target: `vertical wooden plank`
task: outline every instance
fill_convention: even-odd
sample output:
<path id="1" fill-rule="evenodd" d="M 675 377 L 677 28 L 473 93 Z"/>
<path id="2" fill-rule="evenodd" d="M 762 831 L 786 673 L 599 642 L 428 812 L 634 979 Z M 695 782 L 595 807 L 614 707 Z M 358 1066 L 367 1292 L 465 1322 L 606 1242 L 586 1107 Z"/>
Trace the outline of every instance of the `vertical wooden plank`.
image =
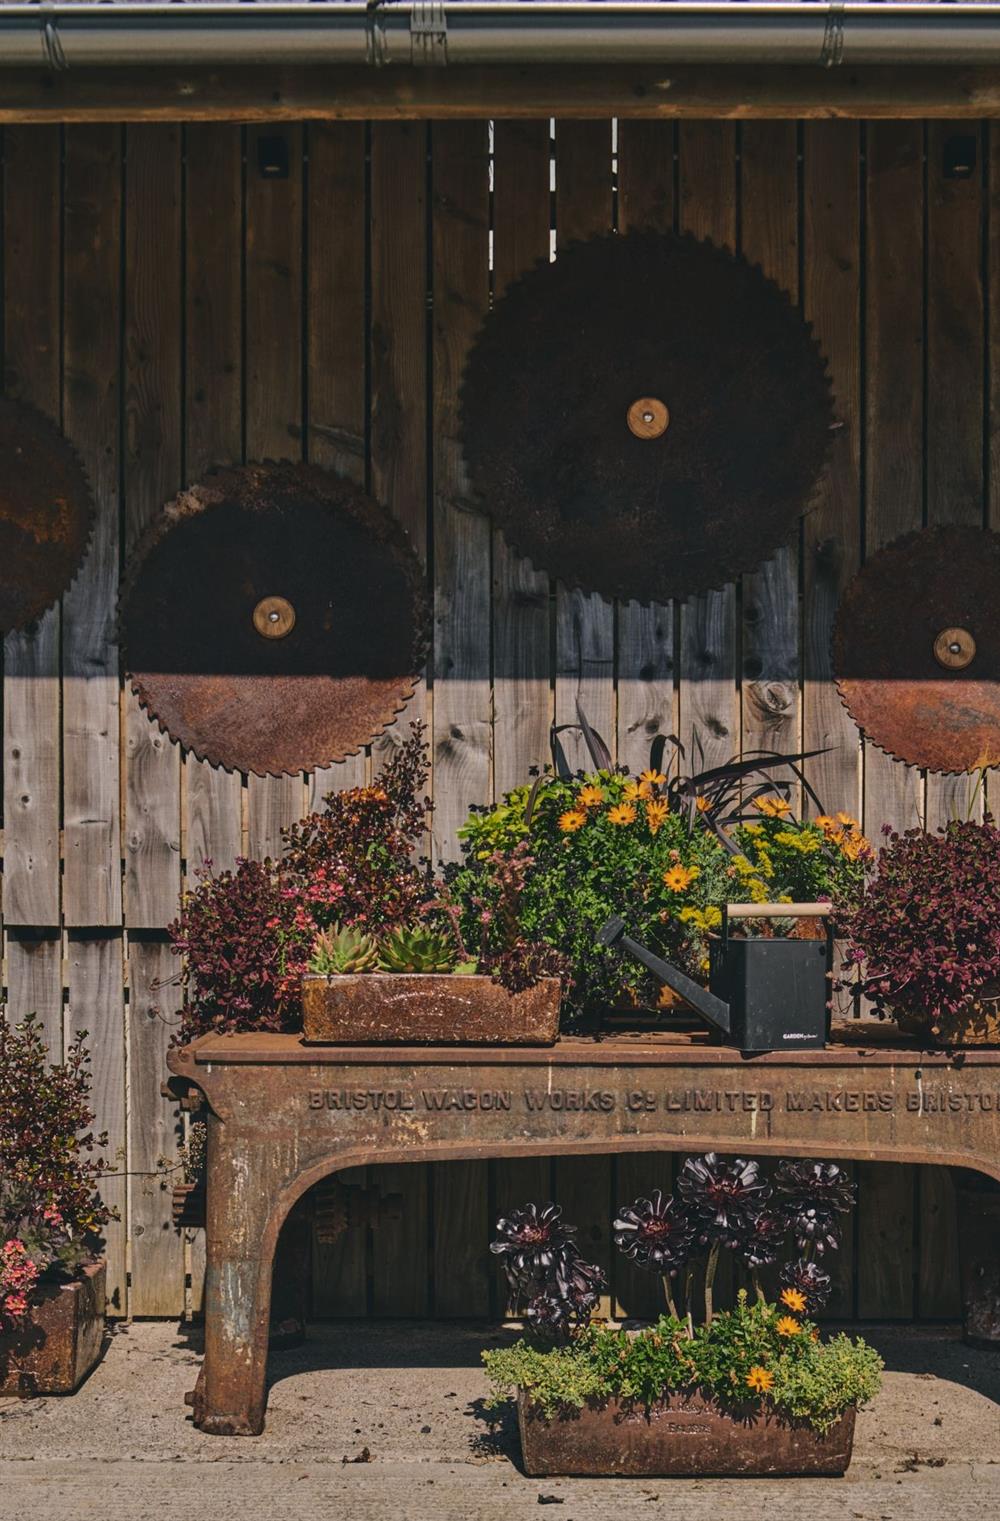
<path id="1" fill-rule="evenodd" d="M 914 1312 L 918 1319 L 959 1319 L 961 1315 L 961 1284 L 955 1192 L 951 1170 L 945 1167 L 925 1166 L 918 1168 L 918 1239 L 917 1296 Z"/>
<path id="2" fill-rule="evenodd" d="M 493 626 L 494 790 L 496 798 L 527 780 L 531 767 L 544 765 L 549 760 L 549 729 L 552 717 L 551 699 L 550 578 L 513 552 L 501 532 L 493 533 Z M 549 254 L 551 146 L 548 121 L 501 121 L 494 123 L 493 283 L 495 301 L 513 280 Z"/>
<path id="3" fill-rule="evenodd" d="M 360 123 L 312 123 L 308 129 L 307 276 L 308 334 L 308 455 L 311 460 L 363 486 L 366 478 L 366 337 L 365 318 L 366 242 L 365 125 Z M 367 1232 L 352 1229 L 329 1245 L 313 1240 L 313 1313 L 318 1316 L 364 1316 L 367 1308 Z M 310 808 L 318 808 L 327 792 L 364 782 L 364 753 L 335 766 L 318 770 L 309 778 Z M 337 1175 L 346 1184 L 364 1184 L 368 1174 L 360 1167 Z"/>
<path id="4" fill-rule="evenodd" d="M 118 580 L 119 426 L 119 325 L 121 305 L 121 131 L 113 126 L 67 127 L 65 141 L 64 236 L 64 426 L 89 471 L 96 502 L 96 522 L 88 556 L 63 601 L 63 716 L 64 917 L 67 927 L 121 924 L 121 850 L 119 793 L 119 691 L 115 623 Z"/>
<path id="5" fill-rule="evenodd" d="M 246 191 L 246 450 L 248 459 L 299 459 L 302 453 L 303 195 L 303 138 L 299 125 L 272 125 L 248 129 Z M 281 830 L 299 819 L 305 800 L 301 775 L 272 778 L 248 777 L 249 854 L 254 857 L 277 856 L 281 849 Z M 288 178 L 264 178 L 259 167 L 260 138 L 283 136 L 288 144 Z"/>
<path id="6" fill-rule="evenodd" d="M 126 553 L 130 552 L 161 506 L 177 492 L 181 483 L 181 197 L 180 126 L 153 124 L 129 127 L 126 140 L 126 199 L 124 476 Z M 180 883 L 180 750 L 142 710 L 134 693 L 126 693 L 126 755 L 125 916 L 131 927 L 152 928 L 165 926 L 176 915 Z"/>
<path id="7" fill-rule="evenodd" d="M 614 607 L 601 597 L 558 584 L 556 598 L 556 661 L 555 714 L 557 722 L 577 724 L 577 701 L 581 703 L 590 722 L 613 748 L 615 739 L 614 686 Z M 556 222 L 557 247 L 609 231 L 612 222 L 611 127 L 609 120 L 559 121 L 556 131 Z M 588 770 L 592 765 L 581 736 L 564 734 L 563 747 L 570 765 Z"/>
<path id="8" fill-rule="evenodd" d="M 735 587 L 689 598 L 680 609 L 680 737 L 685 749 L 685 768 L 692 772 L 727 761 L 739 750 L 739 716 L 736 681 Z M 736 247 L 736 162 L 735 129 L 729 122 L 683 122 L 679 132 L 680 228 L 732 249 Z"/>
<path id="9" fill-rule="evenodd" d="M 427 509 L 426 487 L 427 277 L 427 130 L 423 123 L 403 121 L 374 124 L 371 145 L 371 243 L 372 259 L 371 402 L 372 490 L 405 527 L 419 556 L 426 557 Z M 384 1191 L 403 1193 L 404 1206 L 401 1220 L 382 1226 L 376 1234 L 373 1270 L 373 1304 L 376 1315 L 426 1315 L 429 1304 L 429 1208 L 427 1167 L 383 1166 L 373 1174 Z M 427 691 L 422 683 L 406 712 L 375 750 L 380 753 L 405 734 L 408 720 L 426 713 Z"/>
<path id="10" fill-rule="evenodd" d="M 7 634 L 3 646 L 3 725 L 4 913 L 7 924 L 58 925 L 60 913 L 59 806 L 60 766 L 59 661 L 60 611 L 53 606 L 29 629 Z M 35 406 L 58 424 L 61 418 L 60 371 L 61 136 L 59 127 L 7 127 L 4 138 L 3 219 L 6 235 L 3 262 L 4 392 Z"/>
<path id="11" fill-rule="evenodd" d="M 307 338 L 308 392 L 307 449 L 310 460 L 364 487 L 367 474 L 366 409 L 366 233 L 367 203 L 365 160 L 367 131 L 363 123 L 316 123 L 308 127 L 307 259 L 306 264 L 308 325 Z M 318 769 L 308 779 L 310 809 L 319 808 L 328 792 L 364 783 L 366 760 L 364 752 L 332 767 Z"/>
<path id="12" fill-rule="evenodd" d="M 860 359 L 859 348 L 860 274 L 860 219 L 858 181 L 859 127 L 849 122 L 809 122 L 804 128 L 803 309 L 827 358 L 833 382 L 835 415 L 838 425 L 833 437 L 831 463 L 804 525 L 803 742 L 806 749 L 825 748 L 827 753 L 808 763 L 809 778 L 827 809 L 845 809 L 860 817 L 860 741 L 856 727 L 842 705 L 832 679 L 830 640 L 836 605 L 845 584 L 858 566 L 860 549 Z"/>
<path id="13" fill-rule="evenodd" d="M 106 1226 L 109 1312 L 119 1317 L 129 1313 L 126 1273 L 127 1194 L 126 1183 L 126 1057 L 124 1033 L 123 950 L 121 934 L 113 933 L 95 939 L 71 935 L 67 947 L 69 999 L 67 1033 L 86 1030 L 93 1079 L 92 1100 L 99 1130 L 106 1129 L 109 1135 L 108 1157 L 115 1171 L 101 1183 L 102 1197 L 120 1217 Z"/>
<path id="14" fill-rule="evenodd" d="M 743 576 L 740 635 L 742 750 L 798 751 L 800 747 L 799 673 L 799 548 L 798 535 L 759 570 Z M 759 121 L 741 125 L 741 252 L 785 291 L 794 306 L 799 301 L 797 125 L 790 121 Z"/>
<path id="15" fill-rule="evenodd" d="M 550 577 L 514 553 L 501 533 L 494 531 L 492 605 L 493 628 L 494 794 L 498 799 L 512 787 L 528 781 L 532 767 L 542 767 L 549 759 L 549 728 L 552 717 L 551 696 Z M 503 121 L 494 122 L 493 221 L 493 299 L 498 299 L 513 280 L 549 254 L 551 203 L 551 150 L 549 121 Z M 493 1162 L 491 1185 L 497 1215 L 526 1202 L 548 1202 L 551 1194 L 551 1167 L 547 1158 Z M 501 1278 L 494 1274 L 494 1303 L 500 1306 L 505 1291 Z"/>
<path id="16" fill-rule="evenodd" d="M 169 944 L 159 939 L 131 939 L 128 947 L 129 995 L 129 1133 L 131 1280 L 130 1313 L 135 1316 L 179 1315 L 184 1311 L 184 1244 L 171 1219 L 171 1178 L 160 1175 L 159 1159 L 173 1163 L 183 1133 L 176 1105 L 163 1098 L 160 1092 L 169 1044 L 178 1018 L 180 991 L 173 981 L 177 965 Z"/>
<path id="17" fill-rule="evenodd" d="M 859 1189 L 857 1215 L 857 1232 L 864 1246 L 858 1257 L 858 1314 L 861 1319 L 910 1319 L 913 1313 L 914 1261 L 913 1241 L 914 1219 L 914 1168 L 908 1164 L 890 1163 L 862 1164 L 858 1168 Z"/>
<path id="18" fill-rule="evenodd" d="M 35 1014 L 41 1024 L 52 1062 L 62 1061 L 64 1042 L 63 996 L 61 945 L 58 931 L 12 931 L 8 928 L 6 937 L 7 987 L 6 1003 L 8 1015 L 15 1024 L 21 1022 L 30 1014 Z"/>
<path id="19" fill-rule="evenodd" d="M 200 123 L 185 128 L 185 398 L 184 441 L 185 479 L 191 483 L 219 464 L 238 464 L 242 457 L 242 229 L 243 202 L 242 128 L 228 124 Z M 241 779 L 186 753 L 183 759 L 187 869 L 191 874 L 210 860 L 218 871 L 229 869 L 241 851 Z"/>
<path id="20" fill-rule="evenodd" d="M 988 519 L 988 505 L 983 469 L 984 357 L 985 350 L 983 272 L 984 134 L 978 123 L 941 121 L 927 124 L 927 413 L 926 417 L 927 519 L 929 525 L 956 523 L 983 525 Z M 975 776 L 927 776 L 927 824 L 932 830 L 953 817 L 967 817 L 976 784 Z M 945 151 L 948 138 L 973 136 L 977 145 L 976 172 L 967 178 L 946 178 Z"/>
<path id="21" fill-rule="evenodd" d="M 924 338 L 923 331 L 924 273 L 922 260 L 924 205 L 924 128 L 920 122 L 873 122 L 867 126 L 865 312 L 865 427 L 866 431 L 865 552 L 869 556 L 903 533 L 920 527 L 923 513 Z M 923 814 L 923 778 L 918 770 L 901 765 L 867 742 L 864 748 L 864 828 L 874 840 L 885 822 L 901 830 L 919 824 Z"/>
<path id="22" fill-rule="evenodd" d="M 839 1251 L 828 1256 L 823 1270 L 829 1273 L 832 1281 L 830 1296 L 820 1318 L 829 1321 L 842 1321 L 857 1318 L 856 1234 L 857 1208 L 841 1217 L 841 1246 Z M 857 1184 L 858 1166 L 852 1162 L 840 1163 L 848 1177 Z"/>
<path id="23" fill-rule="evenodd" d="M 434 603 L 435 607 L 433 727 L 434 784 L 433 860 L 453 860 L 460 854 L 457 834 L 472 805 L 489 801 L 491 706 L 490 677 L 490 522 L 484 515 L 467 511 L 468 485 L 461 453 L 459 391 L 465 359 L 489 302 L 489 141 L 486 121 L 439 123 L 432 132 L 433 458 Z M 434 1311 L 438 1316 L 485 1315 L 489 1312 L 489 1278 L 484 1255 L 488 1242 L 488 1171 L 486 1162 L 468 1161 L 438 1165 L 432 1170 Z"/>
<path id="24" fill-rule="evenodd" d="M 600 597 L 558 584 L 556 596 L 556 667 L 555 714 L 557 722 L 576 723 L 578 699 L 592 724 L 612 747 L 615 740 L 614 668 L 614 606 Z M 611 125 L 609 121 L 559 121 L 556 131 L 556 214 L 557 258 L 559 246 L 608 231 L 612 222 Z M 581 1249 L 588 1258 L 609 1267 L 609 1213 L 611 1194 L 611 1159 L 607 1157 L 560 1158 L 556 1164 L 556 1200 L 563 1206 L 565 1217 L 579 1226 Z M 569 765 L 590 770 L 592 764 L 581 738 L 570 734 L 562 736 Z M 601 1313 L 610 1313 L 610 1296 L 603 1296 Z"/>
<path id="25" fill-rule="evenodd" d="M 673 604 L 641 604 L 627 601 L 618 607 L 617 692 L 617 760 L 635 773 L 648 766 L 650 747 L 655 735 L 677 733 L 677 700 L 674 640 L 675 610 Z M 644 228 L 668 232 L 675 226 L 674 171 L 676 129 L 673 123 L 632 120 L 618 122 L 618 229 L 623 233 Z"/>

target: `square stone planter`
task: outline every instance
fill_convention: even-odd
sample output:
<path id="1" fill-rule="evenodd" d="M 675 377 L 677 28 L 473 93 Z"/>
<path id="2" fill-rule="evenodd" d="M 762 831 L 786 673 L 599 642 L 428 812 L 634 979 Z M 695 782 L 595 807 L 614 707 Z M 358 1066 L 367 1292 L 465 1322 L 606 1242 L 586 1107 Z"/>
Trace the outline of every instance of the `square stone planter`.
<path id="1" fill-rule="evenodd" d="M 87 1266 L 78 1280 L 42 1284 L 35 1292 L 27 1319 L 17 1331 L 0 1334 L 0 1396 L 30 1397 L 74 1393 L 99 1360 L 103 1342 L 106 1293 L 106 1264 L 103 1258 Z"/>
<path id="2" fill-rule="evenodd" d="M 848 1408 L 824 1436 L 804 1423 L 790 1424 L 754 1407 L 738 1417 L 695 1391 L 680 1391 L 648 1408 L 640 1403 L 611 1401 L 548 1420 L 522 1391 L 517 1400 L 524 1470 L 529 1476 L 731 1476 L 770 1477 L 788 1475 L 841 1476 L 851 1460 L 855 1417 L 854 1407 Z"/>
<path id="3" fill-rule="evenodd" d="M 531 988 L 513 994 L 483 975 L 370 973 L 326 976 L 306 975 L 302 982 L 304 1040 L 315 1043 L 376 1045 L 389 1043 L 424 1044 L 551 1045 L 558 1036 L 561 988 L 558 978 L 545 979 Z"/>

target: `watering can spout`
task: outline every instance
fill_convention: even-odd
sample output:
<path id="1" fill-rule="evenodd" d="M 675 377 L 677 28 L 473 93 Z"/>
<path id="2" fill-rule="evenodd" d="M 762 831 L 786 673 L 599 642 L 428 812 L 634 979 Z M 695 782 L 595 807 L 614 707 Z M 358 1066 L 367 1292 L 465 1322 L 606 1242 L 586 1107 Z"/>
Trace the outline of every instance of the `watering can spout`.
<path id="1" fill-rule="evenodd" d="M 696 1012 L 727 1036 L 731 1034 L 730 1008 L 728 1004 L 696 983 L 677 968 L 668 963 L 627 934 L 625 922 L 621 916 L 612 916 L 598 932 L 598 942 L 604 946 L 617 948 L 627 953 L 647 968 L 660 981 L 670 988 L 692 1006 Z"/>

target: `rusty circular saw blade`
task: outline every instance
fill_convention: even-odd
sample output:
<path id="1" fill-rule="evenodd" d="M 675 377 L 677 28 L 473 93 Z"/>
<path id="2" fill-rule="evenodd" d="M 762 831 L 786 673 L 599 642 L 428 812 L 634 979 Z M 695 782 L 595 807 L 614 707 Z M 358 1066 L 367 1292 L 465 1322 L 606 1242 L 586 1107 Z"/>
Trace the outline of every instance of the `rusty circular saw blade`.
<path id="1" fill-rule="evenodd" d="M 23 629 L 57 601 L 73 580 L 87 549 L 93 523 L 93 503 L 87 476 L 75 451 L 54 422 L 31 406 L 11 399 L 0 399 L 0 633 Z"/>
<path id="2" fill-rule="evenodd" d="M 402 529 L 386 510 L 354 485 L 314 466 L 269 462 L 216 471 L 169 502 L 140 542 L 130 562 L 121 597 L 121 633 L 129 677 L 141 703 L 171 737 L 212 765 L 260 775 L 294 774 L 343 760 L 383 732 L 411 697 L 428 649 L 429 619 L 422 572 Z M 255 610 L 268 598 L 284 598 L 294 611 L 294 625 L 283 638 L 262 637 L 254 623 Z"/>
<path id="3" fill-rule="evenodd" d="M 570 244 L 552 264 L 545 260 L 509 288 L 487 318 L 469 354 L 461 392 L 462 438 L 474 504 L 492 516 L 516 551 L 568 585 L 626 600 L 661 601 L 719 587 L 763 562 L 792 535 L 826 463 L 834 418 L 827 366 L 809 329 L 784 292 L 747 261 L 695 237 L 641 232 Z M 637 437 L 628 424 L 630 408 L 642 397 L 657 398 L 669 416 L 669 426 L 653 438 Z"/>
<path id="4" fill-rule="evenodd" d="M 833 669 L 841 699 L 857 725 L 874 745 L 900 761 L 935 772 L 960 773 L 1000 764 L 1000 535 L 973 527 L 951 526 L 910 533 L 874 555 L 846 587 L 836 613 L 833 640 Z M 976 654 L 964 668 L 947 670 L 935 653 L 935 640 L 946 629 L 971 634 Z"/>

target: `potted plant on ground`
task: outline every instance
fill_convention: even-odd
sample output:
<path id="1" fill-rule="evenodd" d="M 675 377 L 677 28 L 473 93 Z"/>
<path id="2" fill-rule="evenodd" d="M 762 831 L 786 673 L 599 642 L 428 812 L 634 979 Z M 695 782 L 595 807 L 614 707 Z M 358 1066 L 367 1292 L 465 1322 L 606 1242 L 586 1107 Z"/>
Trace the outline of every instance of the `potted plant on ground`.
<path id="1" fill-rule="evenodd" d="M 784 1473 L 841 1474 L 850 1463 L 855 1410 L 878 1391 L 881 1360 L 864 1342 L 837 1335 L 824 1342 L 812 1318 L 830 1291 L 821 1259 L 839 1241 L 838 1215 L 851 1205 L 851 1188 L 835 1164 L 783 1161 L 769 1180 L 754 1161 L 724 1161 L 711 1154 L 685 1162 L 674 1199 L 657 1192 L 622 1208 L 614 1222 L 615 1243 L 634 1263 L 663 1277 L 668 1311 L 653 1325 L 635 1332 L 591 1322 L 603 1278 L 600 1269 L 583 1262 L 557 1207 L 529 1205 L 500 1219 L 493 1251 L 500 1256 L 530 1328 L 526 1340 L 482 1354 L 492 1387 L 492 1407 L 515 1395 L 526 1471 L 532 1474 L 757 1475 Z M 722 1250 L 734 1251 L 751 1273 L 755 1290 L 739 1289 L 734 1306 L 720 1311 L 713 1302 L 716 1267 Z M 798 1254 L 782 1266 L 778 1302 L 766 1300 L 759 1270 L 776 1264 L 789 1238 Z M 705 1317 L 694 1324 L 694 1269 L 700 1263 Z M 677 1281 L 683 1280 L 683 1301 L 677 1301 Z"/>
<path id="2" fill-rule="evenodd" d="M 92 1134 L 91 1082 L 82 1032 L 71 1043 L 63 1063 L 49 1065 L 43 1034 L 34 1015 L 15 1027 L 0 1010 L 0 1395 L 30 1396 L 73 1392 L 101 1356 L 105 1306 L 105 1264 L 100 1230 L 110 1217 L 96 1186 L 109 1165 L 95 1150 L 107 1144 L 106 1137 Z"/>
<path id="3" fill-rule="evenodd" d="M 935 834 L 913 829 L 901 834 L 888 831 L 876 868 L 857 902 L 838 905 L 839 924 L 848 944 L 844 967 L 854 976 L 846 982 L 871 1000 L 880 1017 L 892 1017 L 902 1030 L 936 1046 L 1000 1044 L 1000 832 L 988 815 L 982 822 L 953 820 Z"/>

